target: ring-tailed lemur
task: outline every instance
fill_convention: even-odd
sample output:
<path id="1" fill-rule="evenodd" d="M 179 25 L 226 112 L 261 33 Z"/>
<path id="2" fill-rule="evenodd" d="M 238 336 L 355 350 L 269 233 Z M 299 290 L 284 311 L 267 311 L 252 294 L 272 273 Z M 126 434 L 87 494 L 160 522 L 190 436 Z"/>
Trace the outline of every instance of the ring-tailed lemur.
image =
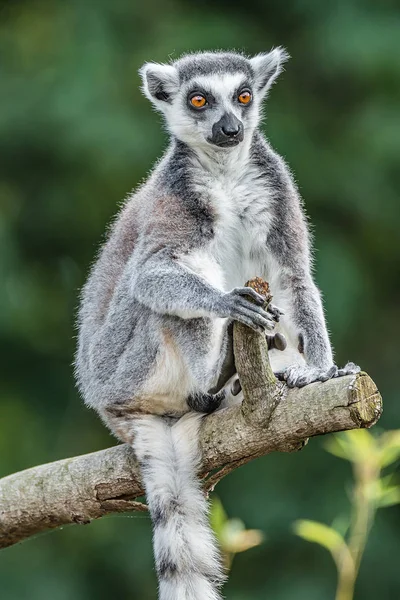
<path id="1" fill-rule="evenodd" d="M 222 573 L 214 540 L 207 524 L 206 504 L 195 474 L 198 462 L 197 433 L 200 417 L 189 411 L 209 412 L 219 406 L 226 392 L 214 389 L 226 353 L 229 324 L 236 319 L 262 333 L 273 329 L 282 312 L 276 308 L 262 309 L 263 299 L 242 283 L 258 275 L 269 281 L 276 303 L 285 311 L 279 329 L 285 332 L 290 345 L 283 353 L 271 352 L 272 366 L 290 386 L 299 386 L 358 371 L 352 362 L 340 370 L 334 365 L 320 298 L 311 273 L 310 240 L 300 198 L 288 168 L 259 131 L 261 104 L 288 55 L 281 48 L 250 58 L 234 53 L 203 53 L 188 55 L 168 65 L 148 63 L 141 70 L 144 93 L 164 116 L 171 139 L 170 146 L 144 185 L 130 196 L 113 227 L 83 291 L 79 320 L 79 340 L 76 362 L 77 379 L 86 403 L 96 409 L 115 435 L 133 445 L 141 467 L 154 528 L 154 548 L 162 600 L 217 600 Z"/>

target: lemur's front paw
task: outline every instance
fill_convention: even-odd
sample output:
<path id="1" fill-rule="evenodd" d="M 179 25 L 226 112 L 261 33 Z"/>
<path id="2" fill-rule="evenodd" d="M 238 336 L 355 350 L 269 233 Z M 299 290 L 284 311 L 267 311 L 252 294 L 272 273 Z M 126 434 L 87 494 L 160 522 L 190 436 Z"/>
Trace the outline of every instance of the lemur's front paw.
<path id="1" fill-rule="evenodd" d="M 357 373 L 360 371 L 360 367 L 359 367 L 353 363 L 347 363 L 344 368 L 340 369 L 335 365 L 333 365 L 328 369 L 321 369 L 306 365 L 292 365 L 288 367 L 283 371 L 275 374 L 278 379 L 282 381 L 285 381 L 288 387 L 304 387 L 304 386 L 317 381 L 324 382 L 329 379 Z"/>
<path id="2" fill-rule="evenodd" d="M 262 307 L 265 303 L 265 298 L 249 287 L 242 287 L 236 288 L 224 296 L 224 308 L 227 312 L 227 315 L 234 320 L 241 322 L 258 332 L 263 333 L 265 330 L 272 331 L 283 312 L 273 305 L 269 305 L 266 310 Z"/>

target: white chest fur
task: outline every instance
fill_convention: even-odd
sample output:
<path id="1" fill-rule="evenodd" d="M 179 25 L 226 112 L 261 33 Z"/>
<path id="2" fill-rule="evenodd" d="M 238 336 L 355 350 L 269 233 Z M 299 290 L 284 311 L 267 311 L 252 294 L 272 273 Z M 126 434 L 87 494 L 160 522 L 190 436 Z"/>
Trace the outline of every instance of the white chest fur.
<path id="1" fill-rule="evenodd" d="M 271 221 L 270 202 L 270 196 L 266 183 L 255 166 L 247 164 L 238 170 L 211 176 L 205 180 L 204 191 L 208 196 L 216 214 L 215 234 L 211 247 L 211 252 L 222 271 L 223 285 L 225 290 L 244 285 L 245 281 L 255 276 L 265 274 L 266 260 L 266 238 Z"/>
<path id="2" fill-rule="evenodd" d="M 182 258 L 183 263 L 215 287 L 227 291 L 244 284 L 247 280 L 257 276 L 267 277 L 267 246 L 266 241 L 272 218 L 271 207 L 271 192 L 258 167 L 246 157 L 242 160 L 232 160 L 227 164 L 219 164 L 213 159 L 200 168 L 198 163 L 194 165 L 192 173 L 192 189 L 211 206 L 215 215 L 214 236 L 209 246 L 194 250 Z"/>

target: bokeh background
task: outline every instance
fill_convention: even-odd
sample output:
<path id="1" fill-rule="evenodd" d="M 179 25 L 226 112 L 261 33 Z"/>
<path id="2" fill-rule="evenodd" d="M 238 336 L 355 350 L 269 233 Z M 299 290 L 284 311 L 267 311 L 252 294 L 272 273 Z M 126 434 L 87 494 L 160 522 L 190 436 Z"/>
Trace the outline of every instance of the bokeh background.
<path id="1" fill-rule="evenodd" d="M 74 322 L 78 294 L 107 225 L 122 199 L 143 179 L 167 143 L 159 119 L 139 91 L 138 69 L 145 60 L 163 61 L 197 49 L 236 48 L 253 54 L 283 44 L 293 57 L 269 97 L 265 129 L 274 147 L 286 158 L 294 171 L 315 231 L 317 281 L 324 293 L 326 310 L 338 363 L 353 359 L 372 375 L 383 394 L 385 410 L 379 428 L 400 428 L 399 356 L 400 324 L 400 217 L 399 202 L 400 180 L 400 9 L 396 0 L 353 0 L 232 1 L 133 0 L 15 0 L 0 2 L 0 433 L 0 476 L 44 462 L 101 449 L 115 443 L 96 416 L 83 407 L 73 382 Z M 347 494 L 351 474 L 349 464 L 325 453 L 322 440 L 313 440 L 301 454 L 268 456 L 239 469 L 217 488 L 227 513 L 266 533 L 265 544 L 236 557 L 225 595 L 232 600 L 328 600 L 334 597 L 335 569 L 327 552 L 294 536 L 289 527 L 296 518 L 313 518 L 328 523 L 349 509 Z M 154 599 L 156 586 L 151 554 L 150 521 L 146 515 L 111 517 L 84 527 L 74 526 L 34 538 L 0 553 L 0 592 L 4 600 Z M 355 600 L 400 598 L 400 506 L 379 511 L 362 566 Z"/>

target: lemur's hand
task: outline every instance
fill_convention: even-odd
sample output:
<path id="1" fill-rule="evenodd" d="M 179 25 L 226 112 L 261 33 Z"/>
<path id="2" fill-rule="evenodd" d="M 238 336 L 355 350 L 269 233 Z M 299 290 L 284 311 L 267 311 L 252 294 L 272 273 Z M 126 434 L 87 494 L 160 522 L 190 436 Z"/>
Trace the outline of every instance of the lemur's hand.
<path id="1" fill-rule="evenodd" d="M 317 381 L 324 382 L 329 379 L 358 373 L 360 371 L 360 367 L 349 361 L 344 368 L 340 369 L 335 365 L 326 370 L 306 365 L 291 365 L 281 372 L 275 373 L 276 377 L 281 381 L 285 381 L 288 387 L 304 387 L 304 386 Z"/>
<path id="2" fill-rule="evenodd" d="M 222 302 L 223 316 L 227 316 L 234 320 L 241 322 L 262 334 L 265 330 L 272 331 L 283 313 L 276 307 L 270 304 L 267 309 L 262 308 L 265 303 L 265 298 L 250 287 L 239 287 L 224 295 Z"/>
<path id="3" fill-rule="evenodd" d="M 280 317 L 285 313 L 276 306 L 270 303 L 267 308 L 267 312 L 271 315 L 272 319 L 277 323 L 280 321 Z"/>

